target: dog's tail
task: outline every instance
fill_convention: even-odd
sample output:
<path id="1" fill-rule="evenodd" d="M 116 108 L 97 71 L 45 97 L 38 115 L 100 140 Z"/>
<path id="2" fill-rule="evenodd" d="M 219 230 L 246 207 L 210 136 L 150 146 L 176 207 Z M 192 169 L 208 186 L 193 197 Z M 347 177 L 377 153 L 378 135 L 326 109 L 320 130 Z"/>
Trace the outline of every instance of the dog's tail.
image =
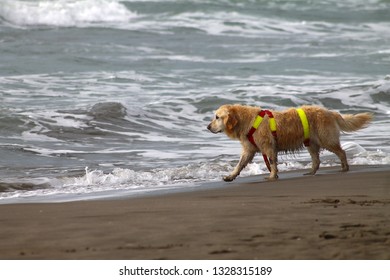
<path id="1" fill-rule="evenodd" d="M 353 115 L 354 114 L 347 114 L 341 115 L 338 113 L 334 112 L 336 119 L 337 123 L 342 131 L 348 132 L 352 132 L 363 128 L 367 126 L 371 121 L 373 117 L 374 116 L 370 113 L 361 113 Z"/>

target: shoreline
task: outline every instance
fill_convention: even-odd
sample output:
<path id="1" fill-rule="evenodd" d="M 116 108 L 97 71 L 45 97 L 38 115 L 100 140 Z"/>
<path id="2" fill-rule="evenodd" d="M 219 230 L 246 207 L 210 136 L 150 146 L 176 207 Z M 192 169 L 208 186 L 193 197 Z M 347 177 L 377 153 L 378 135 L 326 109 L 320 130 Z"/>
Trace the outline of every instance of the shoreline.
<path id="1" fill-rule="evenodd" d="M 0 219 L 2 223 L 0 230 L 0 259 L 390 259 L 390 170 L 390 166 L 351 166 L 351 172 L 339 173 L 337 168 L 324 168 L 315 176 L 301 176 L 302 170 L 282 173 L 280 180 L 274 182 L 260 181 L 261 175 L 241 178 L 231 183 L 212 183 L 199 189 L 139 197 L 126 197 L 68 202 L 0 204 Z"/>
<path id="2" fill-rule="evenodd" d="M 232 182 L 224 182 L 221 177 L 220 181 L 196 182 L 187 184 L 169 185 L 161 187 L 161 189 L 145 190 L 138 192 L 134 192 L 134 190 L 111 190 L 87 193 L 74 193 L 70 194 L 68 193 L 52 194 L 41 196 L 29 196 L 10 198 L 0 199 L 0 205 L 22 204 L 39 203 L 59 203 L 106 200 L 115 200 L 139 198 L 154 196 L 161 196 L 179 193 L 195 192 L 223 188 L 233 187 L 238 184 L 255 183 L 261 184 L 274 182 L 265 179 L 269 173 L 265 173 L 263 174 L 254 175 L 243 177 L 239 176 Z M 390 165 L 352 165 L 350 171 L 345 173 L 385 171 L 390 170 Z M 278 173 L 280 178 L 275 182 L 299 178 L 312 177 L 303 175 L 305 173 L 311 169 L 298 169 Z M 330 167 L 321 167 L 314 177 L 323 176 L 321 175 L 343 173 L 339 171 L 340 166 L 334 166 Z"/>

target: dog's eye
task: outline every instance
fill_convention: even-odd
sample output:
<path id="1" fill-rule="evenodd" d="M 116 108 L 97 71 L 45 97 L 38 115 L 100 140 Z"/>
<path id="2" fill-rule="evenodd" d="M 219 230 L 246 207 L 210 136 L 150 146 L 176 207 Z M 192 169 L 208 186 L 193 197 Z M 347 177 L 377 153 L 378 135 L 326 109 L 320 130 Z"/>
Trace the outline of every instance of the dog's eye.
<path id="1" fill-rule="evenodd" d="M 215 119 L 218 120 L 219 118 L 218 114 L 217 116 L 216 114 Z"/>

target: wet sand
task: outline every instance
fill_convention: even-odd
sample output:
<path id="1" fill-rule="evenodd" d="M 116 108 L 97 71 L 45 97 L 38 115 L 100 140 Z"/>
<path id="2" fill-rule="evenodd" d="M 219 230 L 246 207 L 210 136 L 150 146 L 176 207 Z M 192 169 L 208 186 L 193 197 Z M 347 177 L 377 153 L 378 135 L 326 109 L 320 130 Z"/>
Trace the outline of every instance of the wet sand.
<path id="1" fill-rule="evenodd" d="M 59 203 L 37 203 L 0 205 L 0 259 L 390 259 L 390 166 L 352 166 L 349 173 L 338 173 L 337 168 L 323 169 L 315 176 L 301 176 L 302 172 L 280 174 L 281 179 L 275 182 L 267 182 L 260 176 L 239 179 L 232 183 L 225 183 L 218 187 L 188 192 L 165 194 L 140 198 L 129 198 Z"/>

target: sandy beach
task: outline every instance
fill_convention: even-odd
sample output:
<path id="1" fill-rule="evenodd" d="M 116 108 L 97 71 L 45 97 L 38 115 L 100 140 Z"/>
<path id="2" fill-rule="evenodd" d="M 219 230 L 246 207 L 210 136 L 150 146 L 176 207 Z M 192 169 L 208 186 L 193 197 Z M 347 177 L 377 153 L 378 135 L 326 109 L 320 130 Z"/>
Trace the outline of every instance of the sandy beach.
<path id="1" fill-rule="evenodd" d="M 352 166 L 349 173 L 339 173 L 337 168 L 321 169 L 318 176 L 301 176 L 301 170 L 291 175 L 281 173 L 281 179 L 275 182 L 267 182 L 260 176 L 239 179 L 232 183 L 224 183 L 221 187 L 145 197 L 59 203 L 40 203 L 0 205 L 0 259 L 390 259 L 390 166 Z"/>

